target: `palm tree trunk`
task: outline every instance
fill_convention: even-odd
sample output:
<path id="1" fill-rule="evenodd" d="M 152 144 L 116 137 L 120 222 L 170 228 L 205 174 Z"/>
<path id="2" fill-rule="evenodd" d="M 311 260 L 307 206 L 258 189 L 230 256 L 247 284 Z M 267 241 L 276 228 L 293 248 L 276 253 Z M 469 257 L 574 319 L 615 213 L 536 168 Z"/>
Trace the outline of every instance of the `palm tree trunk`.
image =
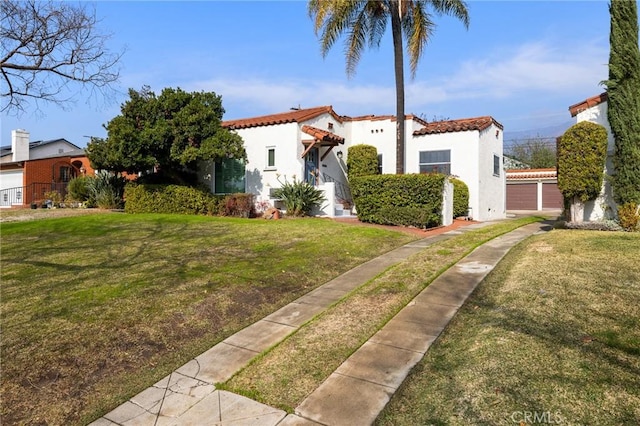
<path id="1" fill-rule="evenodd" d="M 398 0 L 391 0 L 391 5 L 390 10 L 393 41 L 396 90 L 396 174 L 404 174 L 405 158 L 405 128 L 404 95 L 403 49 L 401 21 L 400 15 L 399 4 Z"/>

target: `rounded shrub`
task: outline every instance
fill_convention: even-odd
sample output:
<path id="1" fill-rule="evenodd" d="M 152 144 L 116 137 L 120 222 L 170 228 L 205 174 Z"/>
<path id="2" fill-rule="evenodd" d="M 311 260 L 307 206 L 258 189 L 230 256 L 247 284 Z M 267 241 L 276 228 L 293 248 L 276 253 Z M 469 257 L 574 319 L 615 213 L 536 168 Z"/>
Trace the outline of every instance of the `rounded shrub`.
<path id="1" fill-rule="evenodd" d="M 455 178 L 450 178 L 450 180 L 453 185 L 453 217 L 459 217 L 468 215 L 469 200 L 469 191 L 468 187 L 462 180 Z"/>
<path id="2" fill-rule="evenodd" d="M 255 217 L 255 198 L 254 194 L 243 193 L 229 194 L 224 198 L 222 203 L 224 206 L 224 215 L 227 216 L 248 218 L 251 217 Z"/>
<path id="3" fill-rule="evenodd" d="M 624 230 L 634 232 L 640 232 L 640 206 L 633 202 L 627 202 L 618 207 L 618 216 L 620 225 Z"/>
<path id="4" fill-rule="evenodd" d="M 349 147 L 348 152 L 347 164 L 348 178 L 350 180 L 355 177 L 373 175 L 378 174 L 378 160 L 377 149 L 373 146 L 361 144 Z"/>
<path id="5" fill-rule="evenodd" d="M 90 177 L 84 176 L 79 176 L 70 180 L 67 187 L 68 195 L 70 201 L 79 202 L 84 202 L 88 200 L 90 196 L 89 181 Z"/>

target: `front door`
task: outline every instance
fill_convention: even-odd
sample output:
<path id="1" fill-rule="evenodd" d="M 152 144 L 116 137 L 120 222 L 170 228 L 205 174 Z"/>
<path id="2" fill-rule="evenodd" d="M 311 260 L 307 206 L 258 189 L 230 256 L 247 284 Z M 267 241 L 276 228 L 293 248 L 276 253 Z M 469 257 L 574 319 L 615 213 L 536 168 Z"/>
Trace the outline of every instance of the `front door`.
<path id="1" fill-rule="evenodd" d="M 305 182 L 315 186 L 317 185 L 317 177 L 319 166 L 319 149 L 314 147 L 306 154 L 305 159 Z"/>

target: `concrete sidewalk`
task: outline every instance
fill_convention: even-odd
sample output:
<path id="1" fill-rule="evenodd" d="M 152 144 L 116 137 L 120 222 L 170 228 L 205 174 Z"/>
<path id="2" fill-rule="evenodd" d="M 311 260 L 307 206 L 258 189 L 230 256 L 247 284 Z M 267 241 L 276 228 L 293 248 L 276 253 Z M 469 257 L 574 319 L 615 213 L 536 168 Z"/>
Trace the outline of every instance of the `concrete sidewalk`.
<path id="1" fill-rule="evenodd" d="M 323 285 L 261 320 L 231 336 L 152 386 L 91 424 L 95 426 L 120 425 L 226 425 L 367 425 L 372 423 L 415 364 L 420 361 L 430 346 L 474 289 L 513 246 L 524 238 L 551 226 L 539 223 L 523 227 L 485 243 L 444 273 L 433 282 L 349 358 L 295 409 L 294 415 L 229 392 L 215 389 L 215 384 L 227 380 L 262 352 L 277 344 L 308 321 L 352 291 L 387 269 L 434 243 L 468 231 L 490 225 L 486 221 L 413 242 L 378 257 L 355 268 Z"/>

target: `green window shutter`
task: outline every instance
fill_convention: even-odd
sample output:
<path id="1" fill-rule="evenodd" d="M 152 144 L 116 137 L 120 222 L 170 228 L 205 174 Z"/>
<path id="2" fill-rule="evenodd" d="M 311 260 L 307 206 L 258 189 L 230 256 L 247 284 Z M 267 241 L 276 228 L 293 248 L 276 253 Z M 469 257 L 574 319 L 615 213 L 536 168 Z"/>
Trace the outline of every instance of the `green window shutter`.
<path id="1" fill-rule="evenodd" d="M 214 180 L 214 194 L 220 194 L 241 193 L 245 192 L 245 165 L 243 161 L 237 159 L 229 158 L 215 163 Z"/>

